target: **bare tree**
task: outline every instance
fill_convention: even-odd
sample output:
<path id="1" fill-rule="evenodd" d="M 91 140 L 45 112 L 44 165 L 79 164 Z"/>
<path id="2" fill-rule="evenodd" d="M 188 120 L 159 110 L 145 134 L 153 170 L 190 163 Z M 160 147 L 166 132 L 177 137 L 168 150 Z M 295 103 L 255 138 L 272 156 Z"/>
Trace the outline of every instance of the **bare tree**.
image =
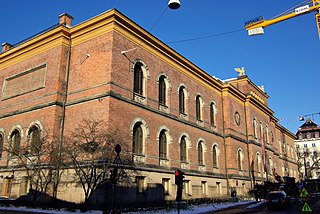
<path id="1" fill-rule="evenodd" d="M 50 189 L 54 176 L 56 168 L 56 163 L 58 160 L 53 156 L 56 152 L 55 145 L 51 139 L 47 135 L 45 131 L 41 131 L 37 127 L 32 127 L 29 131 L 26 143 L 20 145 L 16 142 L 16 139 L 12 139 L 12 142 L 7 145 L 4 150 L 8 153 L 9 156 L 8 160 L 10 165 L 15 168 L 20 170 L 25 173 L 24 178 L 28 181 L 29 187 L 29 193 L 32 197 L 33 205 L 35 205 L 35 203 L 38 199 L 44 193 L 50 194 L 52 189 Z"/>
<path id="2" fill-rule="evenodd" d="M 83 120 L 68 137 L 65 142 L 64 149 L 64 153 L 67 158 L 67 164 L 75 171 L 75 182 L 81 186 L 84 192 L 85 200 L 84 198 L 83 208 L 86 209 L 90 199 L 99 186 L 110 180 L 110 169 L 115 166 L 114 160 L 116 159 L 117 155 L 115 151 L 115 147 L 118 143 L 122 147 L 121 158 L 121 165 L 127 165 L 132 162 L 128 151 L 127 153 L 127 143 L 125 142 L 121 132 L 117 129 L 112 127 L 108 129 L 108 127 L 103 121 L 91 120 Z M 122 173 L 116 178 L 122 180 L 128 178 L 125 173 Z"/>
<path id="3" fill-rule="evenodd" d="M 304 169 L 304 172 L 300 172 L 301 175 L 305 174 L 304 175 L 304 179 L 308 179 L 312 178 L 312 172 L 317 172 L 319 169 L 320 158 L 319 153 L 318 151 L 310 151 L 307 149 L 305 149 L 301 152 L 298 151 L 297 155 L 298 157 L 298 166 L 299 172 L 301 167 Z"/>

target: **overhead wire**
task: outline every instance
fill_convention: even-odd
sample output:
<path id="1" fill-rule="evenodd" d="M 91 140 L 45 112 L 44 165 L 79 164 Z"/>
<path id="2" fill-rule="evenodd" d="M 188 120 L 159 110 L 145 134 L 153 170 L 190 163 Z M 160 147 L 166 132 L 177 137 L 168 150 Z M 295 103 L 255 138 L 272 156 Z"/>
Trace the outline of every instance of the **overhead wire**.
<path id="1" fill-rule="evenodd" d="M 186 39 L 172 41 L 166 42 L 169 44 L 177 43 L 186 42 L 197 40 L 205 39 L 208 38 L 220 36 L 234 33 L 245 30 L 245 28 L 240 28 L 242 29 L 239 29 L 231 31 L 224 32 L 210 35 L 205 36 L 197 37 Z"/>

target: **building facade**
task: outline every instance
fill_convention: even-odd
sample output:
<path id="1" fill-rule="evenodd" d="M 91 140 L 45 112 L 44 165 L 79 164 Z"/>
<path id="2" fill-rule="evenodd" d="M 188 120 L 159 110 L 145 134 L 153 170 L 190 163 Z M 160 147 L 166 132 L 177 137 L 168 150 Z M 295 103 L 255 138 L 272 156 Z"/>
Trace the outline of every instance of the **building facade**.
<path id="1" fill-rule="evenodd" d="M 72 17 L 66 14 L 59 16 L 60 22 L 46 31 L 16 45 L 3 43 L 0 58 L 0 86 L 2 90 L 0 105 L 0 136 L 1 146 L 11 145 L 18 151 L 20 145 L 30 143 L 32 138 L 45 130 L 62 139 L 82 118 L 100 119 L 119 129 L 130 144 L 132 159 L 140 173 L 133 185 L 137 190 L 130 197 L 131 202 L 148 200 L 163 194 L 162 200 L 175 200 L 176 186 L 174 182 L 174 170 L 179 169 L 185 172 L 183 199 L 228 197 L 231 190 L 236 190 L 239 195 L 246 195 L 255 183 L 274 180 L 276 175 L 298 177 L 296 154 L 294 148 L 294 135 L 279 123 L 273 112 L 268 106 L 268 96 L 262 87 L 257 86 L 242 72 L 238 77 L 223 81 L 215 77 L 211 76 L 136 24 L 118 11 L 113 9 L 73 27 Z M 1 194 L 13 197 L 26 193 L 28 184 L 15 168 L 16 161 L 4 151 L 1 155 Z M 67 189 L 59 188 L 58 197 L 70 201 L 81 202 L 83 198 L 82 190 L 74 185 L 69 185 Z"/>
<path id="2" fill-rule="evenodd" d="M 320 136 L 319 138 L 320 131 L 320 127 L 316 124 L 309 118 L 307 118 L 305 123 L 300 126 L 296 134 L 297 138 L 295 141 L 297 152 L 299 172 L 299 176 L 301 180 L 308 179 L 318 179 L 320 176 L 319 164 L 320 154 Z"/>

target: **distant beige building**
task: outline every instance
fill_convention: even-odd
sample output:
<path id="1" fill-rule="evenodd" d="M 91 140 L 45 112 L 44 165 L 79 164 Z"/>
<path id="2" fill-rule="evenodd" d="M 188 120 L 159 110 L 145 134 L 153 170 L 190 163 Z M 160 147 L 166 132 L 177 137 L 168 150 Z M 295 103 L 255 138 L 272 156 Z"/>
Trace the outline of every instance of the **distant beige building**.
<path id="1" fill-rule="evenodd" d="M 298 172 L 294 141 L 295 135 L 279 124 L 268 104 L 268 94 L 252 82 L 244 73 L 238 77 L 223 81 L 210 75 L 185 58 L 115 9 L 101 14 L 78 25 L 72 27 L 72 17 L 66 14 L 61 15 L 59 24 L 44 32 L 16 45 L 3 44 L 0 56 L 0 86 L 2 90 L 0 105 L 0 147 L 11 144 L 20 145 L 28 143 L 31 136 L 44 130 L 50 130 L 56 137 L 73 128 L 77 122 L 84 118 L 99 118 L 120 128 L 124 137 L 131 143 L 132 159 L 141 173 L 136 178 L 130 189 L 121 189 L 117 199 L 129 203 L 145 203 L 152 200 L 175 200 L 176 186 L 174 182 L 174 171 L 179 168 L 185 172 L 183 199 L 229 197 L 231 188 L 237 190 L 238 196 L 245 195 L 253 188 L 253 182 L 260 183 L 266 180 L 274 180 L 275 175 L 298 177 Z M 3 152 L 1 156 L 1 195 L 17 198 L 28 191 L 28 182 L 21 175 L 14 158 Z M 59 187 L 58 198 L 79 202 L 83 200 L 82 188 L 70 184 L 67 188 Z M 112 190 L 106 189 L 102 195 L 113 195 Z"/>

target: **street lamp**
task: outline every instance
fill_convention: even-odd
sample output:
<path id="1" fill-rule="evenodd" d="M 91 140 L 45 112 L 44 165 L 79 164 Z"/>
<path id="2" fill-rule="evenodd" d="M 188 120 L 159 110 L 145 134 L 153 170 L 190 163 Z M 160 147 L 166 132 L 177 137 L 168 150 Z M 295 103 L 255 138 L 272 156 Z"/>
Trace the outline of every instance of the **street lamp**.
<path id="1" fill-rule="evenodd" d="M 170 0 L 168 3 L 168 7 L 171 9 L 178 9 L 180 6 L 180 1 L 178 0 Z"/>

